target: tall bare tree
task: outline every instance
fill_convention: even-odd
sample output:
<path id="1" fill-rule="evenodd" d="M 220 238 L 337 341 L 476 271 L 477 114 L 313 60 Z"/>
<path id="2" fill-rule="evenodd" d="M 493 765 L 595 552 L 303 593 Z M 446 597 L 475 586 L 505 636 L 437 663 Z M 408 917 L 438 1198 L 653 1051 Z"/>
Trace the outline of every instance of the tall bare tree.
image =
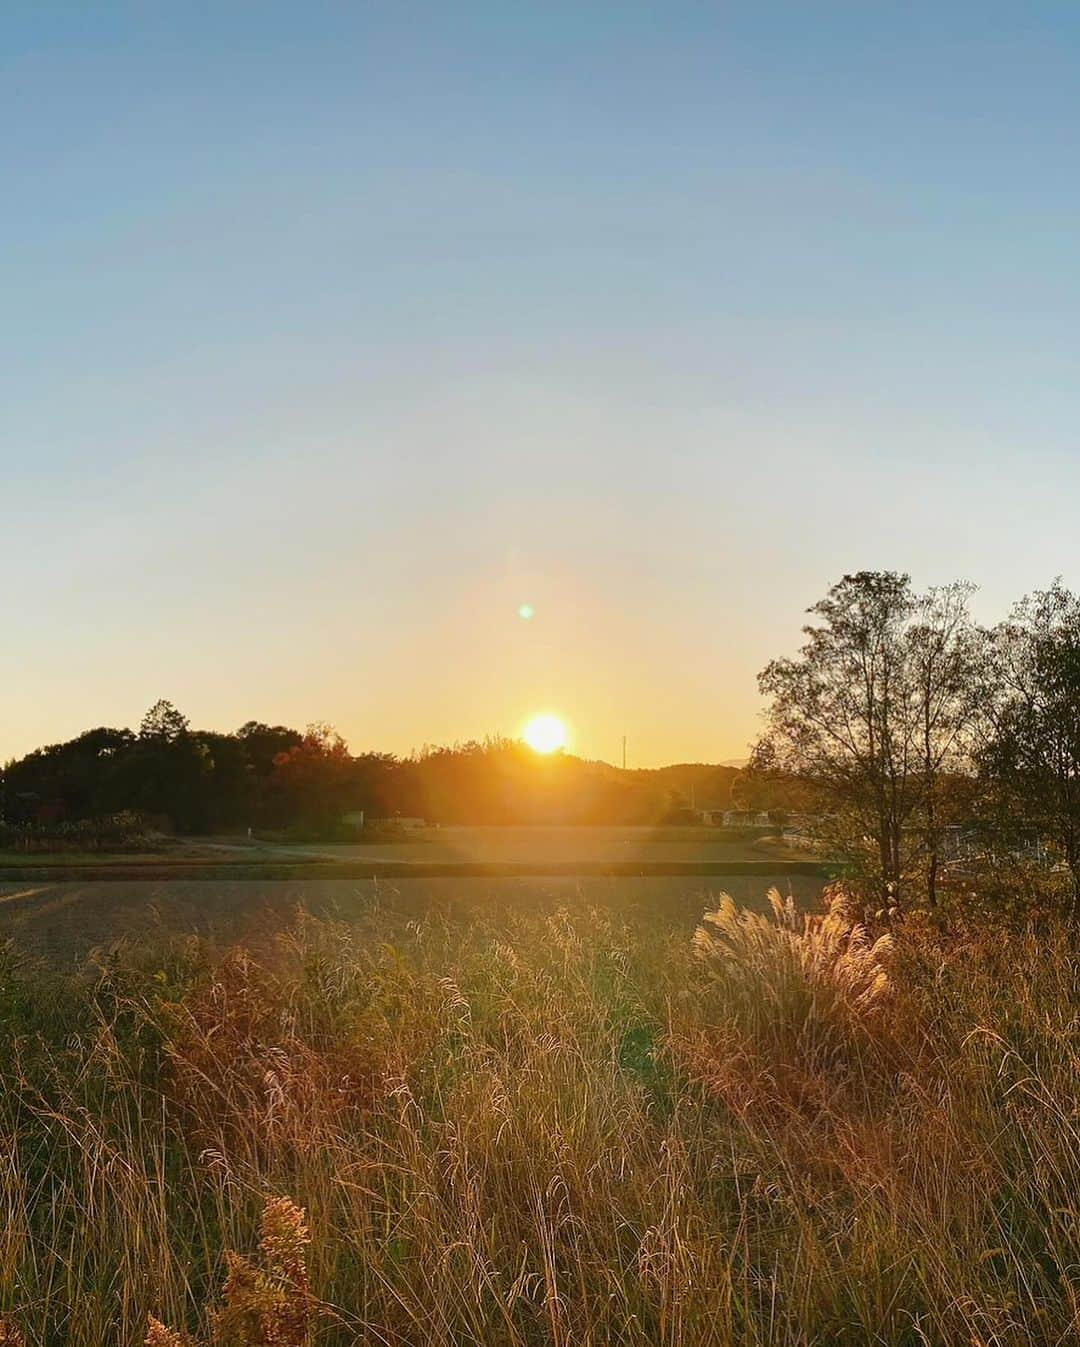
<path id="1" fill-rule="evenodd" d="M 936 902 L 941 845 L 951 814 L 952 786 L 970 762 L 970 732 L 980 705 L 981 642 L 968 613 L 969 586 L 958 584 L 915 595 L 908 576 L 891 572 L 861 572 L 843 577 L 810 612 L 816 620 L 804 628 L 806 641 L 797 657 L 773 660 L 758 678 L 761 691 L 769 700 L 766 730 L 753 761 L 798 779 L 815 789 L 832 825 L 833 838 L 851 858 L 866 854 L 866 840 L 870 842 L 869 867 L 885 901 L 898 903 L 902 886 L 922 867 L 930 905 Z"/>
<path id="2" fill-rule="evenodd" d="M 898 901 L 903 873 L 903 833 L 917 803 L 917 760 L 905 634 L 917 606 L 909 576 L 890 572 L 862 572 L 844 576 L 809 612 L 815 620 L 803 628 L 806 639 L 798 657 L 773 660 L 759 676 L 759 689 L 769 701 L 766 732 L 755 753 L 755 759 L 816 786 L 849 844 L 857 846 L 862 837 L 872 838 L 877 882 L 884 902 Z"/>

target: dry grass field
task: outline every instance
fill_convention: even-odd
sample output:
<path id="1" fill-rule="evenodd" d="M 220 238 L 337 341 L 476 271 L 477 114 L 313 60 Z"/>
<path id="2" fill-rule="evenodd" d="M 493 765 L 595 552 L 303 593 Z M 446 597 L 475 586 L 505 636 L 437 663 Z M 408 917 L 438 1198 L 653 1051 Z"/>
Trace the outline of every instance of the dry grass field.
<path id="1" fill-rule="evenodd" d="M 260 895 L 203 882 L 150 893 L 58 889 L 6 899 L 8 944 L 0 974 L 0 1340 L 10 1344 L 295 1347 L 316 1344 L 680 1347 L 738 1344 L 1061 1344 L 1080 1329 L 1080 1205 L 1078 961 L 1066 934 L 945 937 L 913 920 L 892 942 L 854 928 L 842 912 L 805 920 L 792 909 L 740 909 L 713 894 L 621 881 L 545 889 L 539 880 L 502 894 L 470 884 L 410 892 L 379 886 Z"/>

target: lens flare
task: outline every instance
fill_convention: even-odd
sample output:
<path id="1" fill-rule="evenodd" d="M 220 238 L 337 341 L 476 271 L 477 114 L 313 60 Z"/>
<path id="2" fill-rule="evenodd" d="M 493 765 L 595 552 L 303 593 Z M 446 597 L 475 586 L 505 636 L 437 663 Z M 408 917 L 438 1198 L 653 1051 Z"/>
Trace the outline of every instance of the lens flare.
<path id="1" fill-rule="evenodd" d="M 536 752 L 542 754 L 549 754 L 566 747 L 568 740 L 568 732 L 565 724 L 559 717 L 549 714 L 541 714 L 532 718 L 524 727 L 523 737 L 527 745 Z"/>

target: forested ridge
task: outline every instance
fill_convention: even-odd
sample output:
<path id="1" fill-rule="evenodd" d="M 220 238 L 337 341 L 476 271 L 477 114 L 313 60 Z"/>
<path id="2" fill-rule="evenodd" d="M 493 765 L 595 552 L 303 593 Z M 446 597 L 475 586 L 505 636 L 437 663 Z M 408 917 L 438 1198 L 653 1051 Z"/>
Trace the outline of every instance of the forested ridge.
<path id="1" fill-rule="evenodd" d="M 647 823 L 677 816 L 691 801 L 722 808 L 729 803 L 737 769 L 701 764 L 626 771 L 566 754 L 538 755 L 521 742 L 501 737 L 443 747 L 427 747 L 405 758 L 377 751 L 352 752 L 337 730 L 318 722 L 303 730 L 249 721 L 232 734 L 194 729 L 173 704 L 162 700 L 148 711 L 138 730 L 98 727 L 60 744 L 41 748 L 6 766 L 0 780 L 2 818 L 12 826 L 43 826 L 132 812 L 183 833 L 211 833 L 241 828 L 304 829 L 324 834 L 351 827 L 341 820 L 361 811 L 369 818 L 417 817 L 442 824 Z"/>

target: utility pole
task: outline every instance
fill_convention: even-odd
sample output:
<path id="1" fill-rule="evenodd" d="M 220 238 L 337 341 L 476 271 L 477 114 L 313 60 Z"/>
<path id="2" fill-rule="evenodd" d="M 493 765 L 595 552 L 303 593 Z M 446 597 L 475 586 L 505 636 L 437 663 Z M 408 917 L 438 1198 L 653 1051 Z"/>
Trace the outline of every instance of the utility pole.
<path id="1" fill-rule="evenodd" d="M 622 735 L 622 768 L 625 772 L 627 764 L 627 739 L 626 735 Z"/>

